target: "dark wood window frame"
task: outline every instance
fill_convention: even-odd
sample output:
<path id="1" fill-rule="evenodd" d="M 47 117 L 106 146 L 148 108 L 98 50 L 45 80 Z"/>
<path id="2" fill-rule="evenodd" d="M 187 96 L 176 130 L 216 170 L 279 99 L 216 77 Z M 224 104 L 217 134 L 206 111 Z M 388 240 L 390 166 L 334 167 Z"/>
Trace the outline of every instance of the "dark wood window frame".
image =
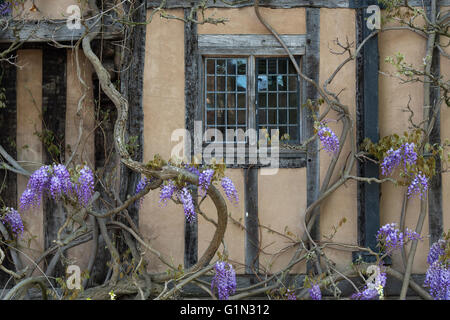
<path id="1" fill-rule="evenodd" d="M 205 58 L 247 58 L 247 129 L 252 128 L 256 130 L 257 126 L 256 83 L 257 79 L 256 68 L 256 58 L 266 58 L 287 57 L 286 53 L 274 37 L 270 35 L 254 35 L 202 34 L 198 36 L 198 55 L 197 59 L 199 85 L 198 88 L 198 103 L 195 113 L 195 121 L 201 121 L 202 125 L 202 132 L 205 132 Z M 279 159 L 279 168 L 300 168 L 306 166 L 306 150 L 300 145 L 291 143 L 282 145 L 280 140 Z M 306 35 L 282 35 L 282 37 L 290 49 L 293 55 L 300 58 L 305 55 L 306 47 Z M 304 103 L 303 98 L 299 102 L 299 142 L 304 138 L 303 132 L 306 127 L 307 117 L 305 117 L 303 108 L 300 106 Z M 227 167 L 236 168 L 255 166 L 246 160 L 245 164 L 241 164 L 227 165 Z M 300 80 L 299 85 L 300 96 L 303 96 L 303 86 Z M 212 144 L 203 142 L 202 147 Z M 246 147 L 246 157 L 248 160 L 248 148 Z M 234 156 L 238 158 L 243 155 L 238 154 Z M 223 156 L 225 157 L 226 151 L 225 146 Z M 262 165 L 257 163 L 257 167 Z"/>

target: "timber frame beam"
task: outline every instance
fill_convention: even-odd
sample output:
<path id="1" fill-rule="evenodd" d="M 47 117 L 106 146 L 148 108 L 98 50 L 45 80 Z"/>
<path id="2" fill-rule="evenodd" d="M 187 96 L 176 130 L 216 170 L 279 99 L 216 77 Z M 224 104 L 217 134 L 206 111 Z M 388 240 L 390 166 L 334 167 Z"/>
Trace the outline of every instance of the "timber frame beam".
<path id="1" fill-rule="evenodd" d="M 9 21 L 9 25 L 5 27 L 0 20 L 0 43 L 17 42 L 48 42 L 52 41 L 59 42 L 68 42 L 77 41 L 85 35 L 93 26 L 96 22 L 96 20 L 92 19 L 85 21 L 85 25 L 82 24 L 80 29 L 69 29 L 66 24 L 68 20 L 64 19 L 59 19 L 55 20 L 32 20 L 22 21 L 17 20 Z M 104 17 L 104 31 L 97 37 L 107 40 L 120 39 L 122 36 L 122 26 L 118 23 L 112 21 L 111 18 Z"/>
<path id="2" fill-rule="evenodd" d="M 260 7 L 279 8 L 292 8 L 299 7 L 322 8 L 346 8 L 353 9 L 365 7 L 365 1 L 359 0 L 260 0 L 259 5 Z M 218 0 L 214 1 L 209 0 L 207 3 L 207 7 L 214 8 L 237 8 L 253 6 L 255 2 L 251 0 L 247 1 L 232 1 L 234 0 L 222 1 Z M 199 3 L 201 1 L 167 0 L 164 9 L 187 8 L 191 8 L 195 4 Z M 161 1 L 162 0 L 147 0 L 147 9 L 160 7 Z M 410 0 L 409 3 L 412 6 L 423 6 L 423 0 Z M 441 0 L 440 6 L 450 6 L 450 0 Z"/>

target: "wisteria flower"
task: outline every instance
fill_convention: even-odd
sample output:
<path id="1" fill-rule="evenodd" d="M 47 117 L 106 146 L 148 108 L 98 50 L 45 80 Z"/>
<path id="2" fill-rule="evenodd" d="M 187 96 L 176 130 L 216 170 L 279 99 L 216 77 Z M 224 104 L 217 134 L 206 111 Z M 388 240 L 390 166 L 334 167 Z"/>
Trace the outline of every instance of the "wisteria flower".
<path id="1" fill-rule="evenodd" d="M 371 300 L 376 298 L 378 299 L 382 299 L 384 295 L 383 291 L 386 284 L 386 273 L 382 272 L 381 272 L 377 274 L 377 275 L 374 282 L 370 282 L 365 286 L 364 287 L 361 292 L 354 293 L 351 297 L 352 299 L 359 300 Z"/>
<path id="2" fill-rule="evenodd" d="M 94 178 L 93 173 L 89 167 L 88 166 L 84 166 L 80 171 L 80 175 L 78 180 L 78 184 L 76 187 L 76 191 L 78 198 L 79 202 L 84 206 L 88 206 L 90 200 L 93 194 L 94 190 Z"/>
<path id="3" fill-rule="evenodd" d="M 430 266 L 431 265 L 440 258 L 440 256 L 444 255 L 445 251 L 446 243 L 447 243 L 444 239 L 440 239 L 434 243 L 431 247 L 428 254 L 427 258 L 427 262 Z"/>
<path id="4" fill-rule="evenodd" d="M 184 212 L 186 219 L 189 223 L 191 223 L 196 220 L 196 216 L 195 209 L 193 201 L 192 196 L 186 186 L 178 192 L 178 198 L 182 203 L 184 208 Z"/>
<path id="5" fill-rule="evenodd" d="M 173 193 L 177 190 L 177 188 L 172 180 L 169 180 L 167 184 L 164 184 L 161 188 L 160 194 L 160 198 L 159 203 L 166 207 L 167 204 L 167 200 L 172 198 Z"/>
<path id="6" fill-rule="evenodd" d="M 403 155 L 404 165 L 406 169 L 407 164 L 412 165 L 413 165 L 416 163 L 417 159 L 417 153 L 414 151 L 415 145 L 414 143 L 404 143 L 401 148 Z"/>
<path id="7" fill-rule="evenodd" d="M 429 287 L 429 292 L 435 300 L 450 300 L 450 276 L 449 263 L 448 259 L 444 259 L 446 252 L 447 241 L 443 239 L 440 239 L 431 246 L 427 259 L 429 266 L 427 270 L 425 279 L 424 286 Z"/>
<path id="8" fill-rule="evenodd" d="M 395 223 L 385 225 L 380 228 L 377 234 L 377 240 L 382 244 L 382 248 L 385 249 L 386 253 L 390 254 L 394 251 L 401 248 L 405 244 L 406 240 L 417 240 L 421 239 L 420 235 L 415 232 L 406 229 L 405 233 L 400 231 Z"/>
<path id="9" fill-rule="evenodd" d="M 311 299 L 314 300 L 322 300 L 322 297 L 320 288 L 319 284 L 315 284 L 310 288 L 308 289 L 310 296 Z"/>
<path id="10" fill-rule="evenodd" d="M 206 196 L 206 195 L 208 188 L 212 181 L 214 174 L 214 170 L 212 169 L 208 169 L 200 173 L 199 178 L 199 193 L 200 197 L 202 197 Z"/>
<path id="11" fill-rule="evenodd" d="M 420 198 L 423 199 L 425 198 L 427 193 L 428 187 L 428 181 L 425 175 L 420 172 L 414 177 L 414 178 L 409 186 L 408 185 L 407 194 L 408 198 L 409 198 L 416 195 L 420 195 Z"/>
<path id="12" fill-rule="evenodd" d="M 139 182 L 136 187 L 135 194 L 137 194 L 141 192 L 147 187 L 148 183 L 150 183 L 151 179 L 150 179 L 145 176 L 143 176 Z M 144 201 L 144 197 L 141 197 L 139 200 L 139 206 L 142 205 L 143 201 Z"/>
<path id="13" fill-rule="evenodd" d="M 285 295 L 287 298 L 287 300 L 297 300 L 297 298 L 295 294 L 295 291 L 293 290 L 287 289 L 287 293 L 286 291 Z"/>
<path id="14" fill-rule="evenodd" d="M 322 122 L 317 129 L 317 134 L 325 150 L 329 153 L 336 154 L 339 150 L 339 140 L 338 138 L 332 130 L 323 122 Z"/>
<path id="15" fill-rule="evenodd" d="M 214 266 L 215 274 L 212 280 L 211 287 L 212 292 L 216 286 L 218 294 L 219 300 L 228 300 L 229 296 L 235 292 L 236 288 L 236 275 L 232 265 L 226 262 L 222 261 L 218 261 Z"/>
<path id="16" fill-rule="evenodd" d="M 424 285 L 429 288 L 429 292 L 435 300 L 450 300 L 450 271 L 447 265 L 444 264 L 437 260 L 427 269 Z"/>
<path id="17" fill-rule="evenodd" d="M 223 177 L 221 181 L 221 184 L 227 197 L 230 202 L 235 204 L 236 205 L 238 204 L 239 200 L 238 194 L 236 189 L 231 179 L 227 177 Z"/>
<path id="18" fill-rule="evenodd" d="M 68 195 L 72 193 L 72 184 L 70 179 L 70 175 L 67 169 L 64 165 L 59 164 L 53 166 L 53 174 L 50 180 L 50 185 L 49 190 L 51 195 L 54 200 L 58 200 L 64 194 Z"/>
<path id="19" fill-rule="evenodd" d="M 385 156 L 381 165 L 382 173 L 384 176 L 391 174 L 393 170 L 400 165 L 402 157 L 401 153 L 401 149 L 393 150 L 392 148 L 387 151 L 386 156 Z"/>
<path id="20" fill-rule="evenodd" d="M 42 196 L 44 192 L 49 189 L 50 179 L 50 166 L 45 165 L 41 167 L 37 170 L 31 175 L 27 185 L 26 189 L 22 195 L 19 202 L 19 210 L 24 211 L 36 207 L 40 205 Z"/>
<path id="21" fill-rule="evenodd" d="M 16 235 L 17 236 L 22 236 L 24 229 L 23 221 L 22 220 L 20 215 L 15 209 L 11 208 L 9 208 L 9 209 L 3 218 L 2 221 L 3 224 L 8 223 L 11 228 L 11 229 Z"/>

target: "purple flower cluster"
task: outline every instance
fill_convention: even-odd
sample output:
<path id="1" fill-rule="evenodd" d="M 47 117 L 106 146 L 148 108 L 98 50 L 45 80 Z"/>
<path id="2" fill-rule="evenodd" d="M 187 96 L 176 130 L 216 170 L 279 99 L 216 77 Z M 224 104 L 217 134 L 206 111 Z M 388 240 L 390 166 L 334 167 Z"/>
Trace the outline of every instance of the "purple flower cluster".
<path id="1" fill-rule="evenodd" d="M 184 212 L 186 219 L 189 223 L 191 223 L 196 220 L 196 216 L 195 209 L 193 201 L 192 196 L 186 186 L 179 191 L 177 195 L 179 200 L 182 202 L 184 208 Z"/>
<path id="2" fill-rule="evenodd" d="M 11 13 L 12 9 L 11 3 L 9 2 L 4 2 L 6 3 L 0 4 L 0 15 L 4 15 L 3 16 L 8 14 Z"/>
<path id="3" fill-rule="evenodd" d="M 313 300 L 322 300 L 322 297 L 320 287 L 318 284 L 314 284 L 308 291 L 309 291 L 310 297 Z"/>
<path id="4" fill-rule="evenodd" d="M 413 165 L 416 163 L 417 159 L 417 153 L 414 151 L 415 145 L 414 143 L 406 143 L 402 145 L 401 149 L 403 154 L 404 163 L 405 169 L 407 166 L 407 164 L 412 165 Z"/>
<path id="5" fill-rule="evenodd" d="M 337 153 L 339 150 L 339 140 L 333 131 L 323 122 L 322 122 L 318 128 L 318 132 L 317 132 L 319 139 L 321 142 L 325 150 L 330 153 Z"/>
<path id="6" fill-rule="evenodd" d="M 231 179 L 227 177 L 225 177 L 221 179 L 221 184 L 228 199 L 228 200 L 236 205 L 238 204 L 239 200 L 238 194 L 236 189 Z"/>
<path id="7" fill-rule="evenodd" d="M 41 197 L 46 193 L 50 195 L 54 200 L 58 200 L 64 195 L 71 196 L 75 192 L 78 198 L 79 203 L 86 207 L 94 191 L 94 177 L 90 167 L 84 166 L 80 171 L 79 178 L 77 183 L 73 183 L 69 172 L 65 166 L 61 164 L 51 166 L 47 165 L 41 167 L 30 176 L 26 189 L 21 196 L 19 203 L 19 210 L 24 211 L 39 206 L 41 201 Z"/>
<path id="8" fill-rule="evenodd" d="M 450 271 L 447 265 L 444 264 L 437 259 L 433 264 L 431 264 L 426 273 L 426 277 L 424 282 L 424 286 L 429 287 L 429 293 L 433 296 L 435 300 L 450 300 Z"/>
<path id="9" fill-rule="evenodd" d="M 287 300 L 297 300 L 297 298 L 295 294 L 295 291 L 293 290 L 287 289 L 287 293 L 286 291 L 285 295 L 287 298 Z"/>
<path id="10" fill-rule="evenodd" d="M 380 272 L 375 279 L 375 283 L 369 283 L 365 286 L 364 287 L 361 292 L 354 293 L 351 297 L 351 299 L 358 300 L 370 300 L 381 297 L 383 288 L 385 287 L 386 283 L 386 273 Z"/>
<path id="11" fill-rule="evenodd" d="M 428 188 L 428 181 L 425 175 L 420 172 L 414 177 L 414 178 L 411 183 L 408 187 L 407 192 L 407 194 L 409 198 L 412 196 L 419 194 L 422 200 L 426 197 L 426 196 Z"/>
<path id="12" fill-rule="evenodd" d="M 94 178 L 93 173 L 89 167 L 88 166 L 84 166 L 80 171 L 80 175 L 78 181 L 78 183 L 75 187 L 76 192 L 78 197 L 78 200 L 83 206 L 87 206 L 93 194 L 94 190 Z"/>
<path id="13" fill-rule="evenodd" d="M 393 170 L 399 166 L 403 159 L 404 168 L 406 169 L 407 165 L 414 165 L 417 160 L 417 153 L 414 151 L 415 145 L 414 143 L 403 143 L 400 148 L 395 150 L 392 148 L 389 149 L 386 154 L 381 165 L 382 173 L 383 175 L 387 175 L 391 174 Z"/>
<path id="14" fill-rule="evenodd" d="M 406 229 L 405 233 L 401 232 L 397 227 L 397 224 L 393 223 L 384 225 L 380 228 L 377 234 L 377 239 L 383 246 L 387 254 L 391 254 L 395 250 L 401 248 L 405 244 L 406 240 L 419 240 L 421 239 L 420 235 L 413 231 Z"/>
<path id="15" fill-rule="evenodd" d="M 223 261 L 219 261 L 215 264 L 214 271 L 215 269 L 215 274 L 212 280 L 211 287 L 212 292 L 216 286 L 218 292 L 218 296 L 220 300 L 228 300 L 229 296 L 235 292 L 236 288 L 236 275 L 232 265 Z"/>
<path id="16" fill-rule="evenodd" d="M 171 199 L 173 194 L 177 189 L 174 182 L 175 181 L 169 180 L 167 184 L 164 184 L 161 188 L 160 194 L 160 198 L 159 203 L 161 204 L 162 201 L 164 207 L 165 206 L 167 205 L 167 200 Z"/>
<path id="17" fill-rule="evenodd" d="M 187 164 L 186 163 L 185 168 L 186 170 L 192 173 L 198 175 L 196 176 L 200 175 L 200 174 L 199 170 L 195 167 L 194 166 L 190 166 Z"/>
<path id="18" fill-rule="evenodd" d="M 23 211 L 39 206 L 41 201 L 41 198 L 45 190 L 48 190 L 50 183 L 50 166 L 42 166 L 31 175 L 27 185 L 26 189 L 23 193 L 20 199 L 19 208 L 22 212 Z"/>
<path id="19" fill-rule="evenodd" d="M 8 211 L 5 215 L 2 220 L 2 223 L 5 224 L 5 222 L 9 224 L 11 228 L 11 229 L 16 235 L 17 236 L 22 236 L 24 229 L 23 221 L 22 220 L 20 215 L 15 209 L 11 208 L 10 207 Z"/>
<path id="20" fill-rule="evenodd" d="M 427 259 L 427 261 L 430 266 L 427 270 L 425 279 L 424 286 L 429 287 L 429 293 L 433 296 L 435 300 L 450 300 L 450 272 L 448 259 L 444 259 L 446 253 L 447 241 L 443 239 L 440 239 L 431 246 Z"/>
<path id="21" fill-rule="evenodd" d="M 145 176 L 143 176 L 139 182 L 136 187 L 135 193 L 137 194 L 141 192 L 146 188 L 148 184 L 151 180 Z M 144 198 L 145 197 L 141 197 L 139 200 L 139 206 L 142 205 Z"/>
<path id="22" fill-rule="evenodd" d="M 392 172 L 401 162 L 402 157 L 401 153 L 401 149 L 393 150 L 392 148 L 388 150 L 386 155 L 381 165 L 382 173 L 384 175 L 388 175 L 392 173 Z"/>
<path id="23" fill-rule="evenodd" d="M 441 240 L 436 241 L 431 247 L 427 257 L 427 264 L 432 265 L 435 261 L 439 260 L 440 256 L 444 255 L 445 253 L 445 249 L 447 242 L 443 239 L 439 239 Z"/>
<path id="24" fill-rule="evenodd" d="M 72 185 L 70 175 L 66 167 L 63 164 L 53 165 L 53 175 L 50 180 L 50 193 L 53 199 L 57 200 L 64 194 L 72 194 Z"/>
<path id="25" fill-rule="evenodd" d="M 214 174 L 214 170 L 212 169 L 208 169 L 200 173 L 199 178 L 199 193 L 200 197 L 202 197 L 206 196 L 206 195 L 208 188 L 212 181 Z"/>

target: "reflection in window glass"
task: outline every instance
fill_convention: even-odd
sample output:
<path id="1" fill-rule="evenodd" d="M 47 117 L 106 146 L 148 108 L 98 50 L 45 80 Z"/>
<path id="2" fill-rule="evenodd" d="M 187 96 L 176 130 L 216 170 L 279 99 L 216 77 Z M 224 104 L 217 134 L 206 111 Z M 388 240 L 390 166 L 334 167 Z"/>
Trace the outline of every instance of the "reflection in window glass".
<path id="1" fill-rule="evenodd" d="M 257 58 L 256 63 L 256 73 L 258 85 L 256 87 L 257 92 L 256 96 L 257 100 L 257 123 L 258 129 L 266 128 L 270 134 L 270 129 L 278 129 L 280 138 L 286 135 L 284 138 L 290 142 L 299 142 L 299 123 L 299 78 L 289 58 Z"/>
<path id="2" fill-rule="evenodd" d="M 239 128 L 247 130 L 247 59 L 239 58 L 206 58 L 205 61 L 205 112 L 205 128 L 216 129 L 224 133 L 229 129 L 237 130 Z"/>

